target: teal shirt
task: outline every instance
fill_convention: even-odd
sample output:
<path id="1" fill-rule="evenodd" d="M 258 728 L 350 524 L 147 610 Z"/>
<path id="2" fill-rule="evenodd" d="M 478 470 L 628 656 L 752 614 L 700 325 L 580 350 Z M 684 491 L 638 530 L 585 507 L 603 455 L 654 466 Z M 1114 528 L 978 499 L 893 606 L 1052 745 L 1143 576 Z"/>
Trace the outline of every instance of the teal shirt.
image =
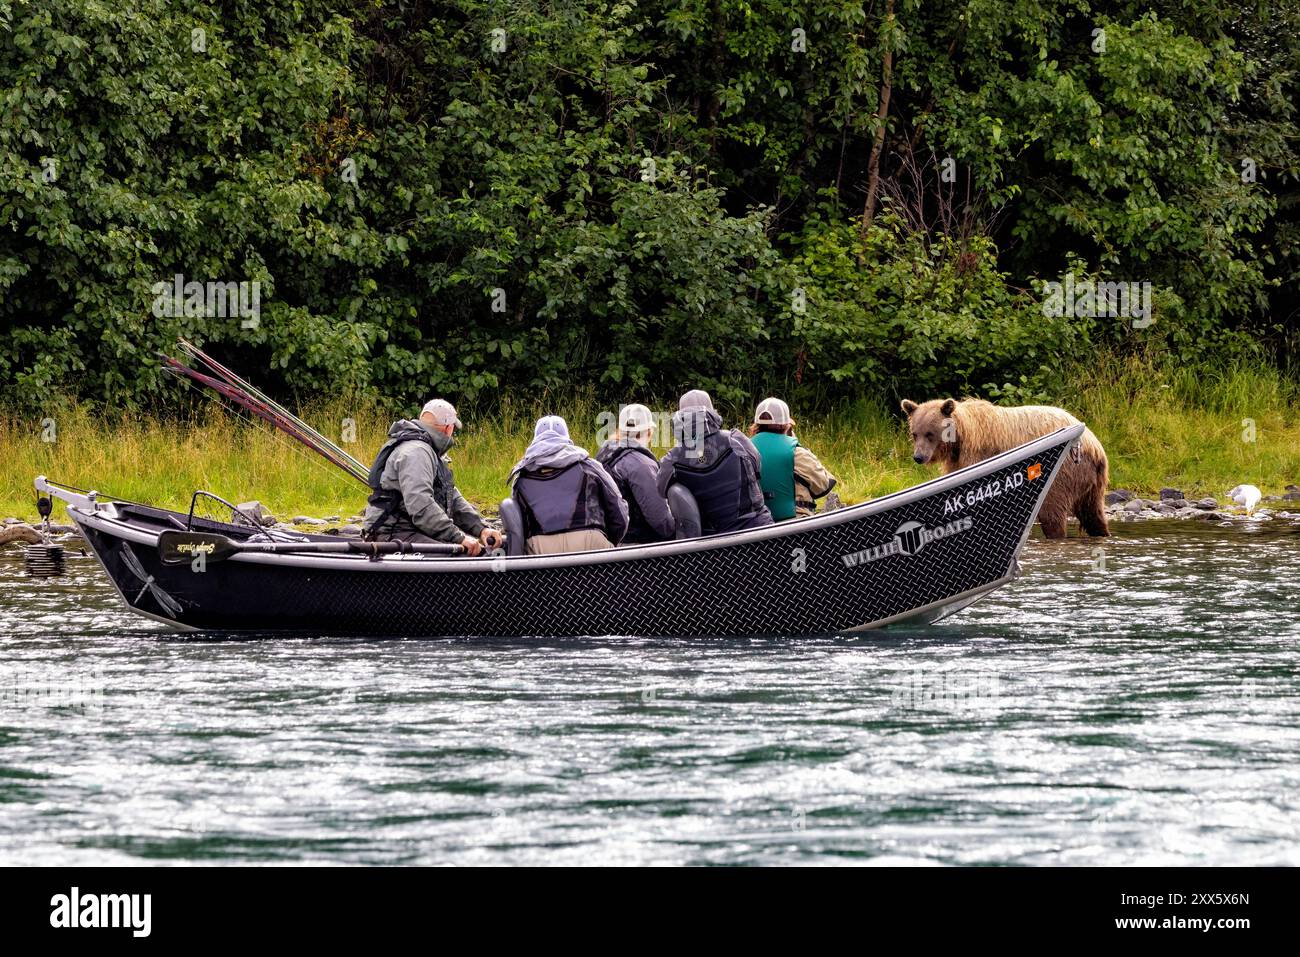
<path id="1" fill-rule="evenodd" d="M 751 439 L 761 457 L 761 473 L 760 480 L 765 500 L 774 520 L 781 521 L 795 517 L 794 449 L 799 445 L 795 437 L 776 433 L 760 432 Z"/>

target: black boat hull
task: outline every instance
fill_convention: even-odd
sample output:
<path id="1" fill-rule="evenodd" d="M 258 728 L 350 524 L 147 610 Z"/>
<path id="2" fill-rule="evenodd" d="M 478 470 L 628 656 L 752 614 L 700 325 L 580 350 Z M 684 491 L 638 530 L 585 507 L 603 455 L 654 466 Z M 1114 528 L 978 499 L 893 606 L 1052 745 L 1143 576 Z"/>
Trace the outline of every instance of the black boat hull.
<path id="1" fill-rule="evenodd" d="M 909 620 L 935 621 L 1015 577 L 1020 550 L 1056 474 L 1083 428 L 1079 426 L 1057 432 L 974 466 L 869 503 L 764 529 L 707 538 L 573 555 L 465 558 L 245 554 L 201 566 L 162 564 L 157 547 L 157 532 L 181 523 L 182 514 L 94 501 L 47 483 L 48 490 L 69 501 L 69 511 L 130 609 L 187 629 L 348 635 L 552 637 L 590 635 L 708 636 L 829 634 Z"/>

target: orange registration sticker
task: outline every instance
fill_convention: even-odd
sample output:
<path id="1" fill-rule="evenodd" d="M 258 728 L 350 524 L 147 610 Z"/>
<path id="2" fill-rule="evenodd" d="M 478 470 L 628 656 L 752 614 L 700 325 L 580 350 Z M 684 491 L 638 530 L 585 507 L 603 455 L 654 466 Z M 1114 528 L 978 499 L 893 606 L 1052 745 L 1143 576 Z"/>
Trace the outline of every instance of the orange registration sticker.
<path id="1" fill-rule="evenodd" d="M 1040 477 L 1042 468 L 1040 463 L 1035 463 L 1027 467 L 1026 473 L 1028 480 L 1033 481 Z"/>

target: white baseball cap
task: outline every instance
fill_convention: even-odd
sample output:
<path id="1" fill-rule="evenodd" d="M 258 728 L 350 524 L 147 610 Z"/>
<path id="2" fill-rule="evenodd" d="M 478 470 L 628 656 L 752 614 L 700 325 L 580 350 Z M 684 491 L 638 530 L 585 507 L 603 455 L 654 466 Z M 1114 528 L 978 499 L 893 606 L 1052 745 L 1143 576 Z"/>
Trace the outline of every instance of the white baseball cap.
<path id="1" fill-rule="evenodd" d="M 784 425 L 792 423 L 788 405 L 783 401 L 773 396 L 760 401 L 756 409 L 753 421 L 755 425 Z"/>
<path id="2" fill-rule="evenodd" d="M 463 428 L 463 424 L 457 415 L 455 407 L 448 401 L 441 399 L 433 399 L 426 403 L 422 410 L 422 414 L 428 414 L 433 416 L 435 424 L 440 425 L 454 424 L 456 428 Z"/>
<path id="3" fill-rule="evenodd" d="M 620 410 L 618 418 L 618 428 L 621 433 L 630 434 L 638 434 L 650 430 L 654 430 L 656 426 L 654 415 L 649 408 L 641 404 L 629 404 Z"/>

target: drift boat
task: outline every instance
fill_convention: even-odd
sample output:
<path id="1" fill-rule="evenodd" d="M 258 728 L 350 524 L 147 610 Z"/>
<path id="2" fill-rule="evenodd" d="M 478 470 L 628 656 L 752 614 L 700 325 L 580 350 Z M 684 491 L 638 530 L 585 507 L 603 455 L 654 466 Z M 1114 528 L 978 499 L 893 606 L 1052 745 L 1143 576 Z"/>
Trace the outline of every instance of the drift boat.
<path id="1" fill-rule="evenodd" d="M 866 503 L 758 529 L 592 552 L 551 555 L 500 554 L 473 558 L 450 554 L 460 546 L 402 546 L 268 530 L 211 493 L 196 492 L 187 514 L 118 499 L 37 478 L 36 490 L 61 500 L 130 610 L 189 631 L 367 635 L 402 637 L 496 636 L 507 637 L 820 635 L 874 628 L 900 622 L 936 623 L 1016 577 L 1020 552 L 1062 464 L 1084 429 L 1076 424 L 958 471 Z"/>

